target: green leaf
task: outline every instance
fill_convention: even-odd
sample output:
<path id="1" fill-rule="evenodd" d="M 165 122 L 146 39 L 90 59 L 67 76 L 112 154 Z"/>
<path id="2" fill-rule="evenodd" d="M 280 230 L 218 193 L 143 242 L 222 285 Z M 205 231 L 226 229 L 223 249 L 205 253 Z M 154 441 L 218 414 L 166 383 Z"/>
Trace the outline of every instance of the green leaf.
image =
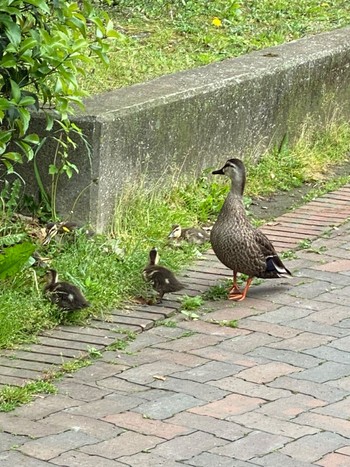
<path id="1" fill-rule="evenodd" d="M 15 102 L 18 103 L 20 100 L 21 96 L 21 92 L 20 88 L 16 82 L 14 80 L 10 79 L 11 88 L 12 94 L 12 96 Z"/>
<path id="2" fill-rule="evenodd" d="M 36 248 L 36 246 L 29 242 L 24 243 L 15 245 L 11 247 L 5 248 L 3 252 L 0 255 L 0 279 L 4 279 L 15 275 L 22 270 L 24 266 Z"/>

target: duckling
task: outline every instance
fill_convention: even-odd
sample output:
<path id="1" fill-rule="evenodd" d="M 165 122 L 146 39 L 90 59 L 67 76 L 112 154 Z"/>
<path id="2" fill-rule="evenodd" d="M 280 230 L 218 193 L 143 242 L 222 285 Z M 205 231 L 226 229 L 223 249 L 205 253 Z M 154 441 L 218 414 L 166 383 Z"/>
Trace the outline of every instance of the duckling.
<path id="1" fill-rule="evenodd" d="M 165 293 L 168 293 L 178 291 L 184 288 L 184 285 L 179 282 L 175 276 L 172 271 L 163 266 L 158 265 L 159 260 L 159 256 L 157 248 L 153 247 L 150 251 L 149 256 L 149 264 L 144 268 L 143 273 L 143 278 L 147 281 L 151 283 L 153 288 L 158 292 L 157 303 L 161 303 L 163 297 Z"/>
<path id="2" fill-rule="evenodd" d="M 67 233 L 74 233 L 77 229 L 82 229 L 82 225 L 76 222 L 72 221 L 64 221 L 60 222 L 51 222 L 47 223 L 46 228 L 46 235 L 42 243 L 44 245 L 49 244 L 53 237 L 59 234 L 61 235 Z M 95 234 L 94 232 L 88 229 L 85 229 L 84 232 L 89 237 Z"/>
<path id="3" fill-rule="evenodd" d="M 270 241 L 260 230 L 253 227 L 246 214 L 243 202 L 243 195 L 246 178 L 245 167 L 242 161 L 234 158 L 228 160 L 222 168 L 212 172 L 212 174 L 227 175 L 231 180 L 231 189 L 225 201 L 211 232 L 211 242 L 213 250 L 220 261 L 233 271 L 233 285 L 229 292 L 228 299 L 238 301 L 244 300 L 254 277 L 265 278 L 278 278 L 291 276 L 290 272 L 283 264 Z M 237 285 L 237 273 L 243 273 L 249 277 L 242 293 Z"/>
<path id="4" fill-rule="evenodd" d="M 167 237 L 178 242 L 184 240 L 189 243 L 196 244 L 200 245 L 210 241 L 210 233 L 203 229 L 199 228 L 188 228 L 182 229 L 179 224 L 172 225 L 172 230 Z"/>
<path id="5" fill-rule="evenodd" d="M 79 288 L 74 285 L 67 282 L 58 281 L 58 275 L 57 271 L 53 269 L 49 269 L 46 274 L 47 284 L 44 289 L 44 293 L 48 296 L 52 303 L 54 303 L 59 306 L 62 310 L 67 311 L 73 311 L 90 306 L 89 302 L 85 298 Z"/>

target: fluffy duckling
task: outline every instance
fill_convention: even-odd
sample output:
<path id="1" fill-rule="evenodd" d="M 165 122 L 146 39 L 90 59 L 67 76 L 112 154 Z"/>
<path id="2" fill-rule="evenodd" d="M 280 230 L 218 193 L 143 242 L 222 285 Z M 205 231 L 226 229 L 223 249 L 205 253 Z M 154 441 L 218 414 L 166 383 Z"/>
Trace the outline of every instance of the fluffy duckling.
<path id="1" fill-rule="evenodd" d="M 144 268 L 143 273 L 143 278 L 147 281 L 151 283 L 153 288 L 157 291 L 158 295 L 157 299 L 157 303 L 161 303 L 163 297 L 165 293 L 175 292 L 180 290 L 184 288 L 184 285 L 179 282 L 171 270 L 170 270 L 165 267 L 158 265 L 159 259 L 159 255 L 157 249 L 155 247 L 150 250 L 149 257 L 149 264 Z"/>
<path id="2" fill-rule="evenodd" d="M 49 244 L 53 237 L 55 237 L 57 234 L 62 235 L 68 233 L 74 233 L 77 229 L 82 229 L 82 225 L 76 222 L 72 221 L 63 221 L 61 222 L 51 222 L 47 223 L 46 228 L 46 235 L 42 243 L 44 245 Z M 94 232 L 88 229 L 85 229 L 84 232 L 88 237 L 94 235 Z"/>
<path id="3" fill-rule="evenodd" d="M 239 301 L 245 299 L 247 292 L 254 277 L 265 278 L 278 278 L 291 276 L 290 271 L 285 267 L 268 238 L 260 230 L 253 227 L 247 217 L 242 199 L 246 180 L 245 167 L 242 161 L 238 159 L 229 159 L 222 168 L 211 172 L 214 174 L 225 175 L 231 179 L 231 189 L 225 201 L 211 232 L 211 242 L 213 250 L 220 261 L 233 271 L 233 285 L 227 297 L 231 300 Z M 237 286 L 237 273 L 243 273 L 249 277 L 242 293 Z"/>
<path id="4" fill-rule="evenodd" d="M 179 224 L 172 225 L 172 231 L 169 233 L 168 238 L 177 242 L 179 242 L 183 240 L 193 244 L 198 244 L 200 245 L 210 241 L 210 233 L 203 229 L 199 228 L 188 228 L 182 229 Z"/>
<path id="5" fill-rule="evenodd" d="M 57 271 L 53 269 L 49 269 L 46 274 L 47 284 L 44 289 L 44 293 L 48 296 L 51 302 L 59 306 L 62 310 L 67 311 L 73 311 L 90 306 L 89 302 L 85 298 L 79 288 L 74 285 L 67 282 L 62 281 L 58 282 L 58 275 Z"/>

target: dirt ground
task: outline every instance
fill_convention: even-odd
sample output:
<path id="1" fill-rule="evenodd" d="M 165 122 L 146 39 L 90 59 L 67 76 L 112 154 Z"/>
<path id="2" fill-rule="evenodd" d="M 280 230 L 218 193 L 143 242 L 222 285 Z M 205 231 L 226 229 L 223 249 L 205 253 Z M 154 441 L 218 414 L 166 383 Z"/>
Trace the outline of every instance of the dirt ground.
<path id="1" fill-rule="evenodd" d="M 254 199 L 249 209 L 252 213 L 254 218 L 259 219 L 263 219 L 267 221 L 274 219 L 295 206 L 300 204 L 301 199 L 311 190 L 315 187 L 316 183 L 308 183 L 287 192 L 281 191 L 268 197 L 262 197 Z M 332 168 L 331 176 L 341 176 L 350 174 L 350 160 L 345 163 L 346 164 Z"/>

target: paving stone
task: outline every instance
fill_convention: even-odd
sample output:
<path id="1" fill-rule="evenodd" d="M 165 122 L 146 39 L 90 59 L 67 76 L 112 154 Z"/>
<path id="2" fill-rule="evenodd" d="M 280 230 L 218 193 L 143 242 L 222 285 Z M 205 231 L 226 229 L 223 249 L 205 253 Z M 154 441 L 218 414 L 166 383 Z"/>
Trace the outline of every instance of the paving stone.
<path id="1" fill-rule="evenodd" d="M 251 331 L 255 331 L 265 333 L 274 336 L 278 338 L 288 338 L 293 337 L 301 333 L 301 331 L 290 327 L 272 323 L 268 323 L 266 322 L 247 318 L 249 319 L 244 319 L 239 321 L 239 329 L 246 329 Z"/>
<path id="2" fill-rule="evenodd" d="M 132 456 L 121 457 L 120 461 L 124 463 L 121 465 L 125 466 L 126 465 L 132 467 L 177 467 L 185 465 L 179 462 L 173 461 L 169 459 L 155 455 L 149 452 L 135 454 Z"/>
<path id="3" fill-rule="evenodd" d="M 130 382 L 120 378 L 117 376 L 111 376 L 113 377 L 106 378 L 97 382 L 99 387 L 113 390 L 124 393 L 127 395 L 140 393 L 148 390 L 148 387 L 140 384 Z"/>
<path id="4" fill-rule="evenodd" d="M 334 347 L 342 351 L 346 352 L 350 352 L 350 335 L 346 336 L 348 337 L 345 337 L 332 341 L 330 344 L 331 347 Z"/>
<path id="5" fill-rule="evenodd" d="M 0 412 L 0 449 L 4 448 L 3 447 L 3 443 L 1 441 L 1 437 L 2 435 L 1 431 L 5 431 L 14 435 L 22 435 L 27 436 L 33 439 L 52 434 L 58 433 L 64 431 L 60 426 L 46 422 L 39 421 L 35 421 L 22 417 L 18 416 L 14 413 L 8 413 Z"/>
<path id="6" fill-rule="evenodd" d="M 84 403 L 84 404 L 66 409 L 66 414 L 72 414 L 89 416 L 95 418 L 102 418 L 109 414 L 118 413 L 122 412 L 126 410 L 131 409 L 141 404 L 143 400 L 134 395 L 128 396 L 114 393 L 105 397 L 105 398 L 90 402 Z"/>
<path id="7" fill-rule="evenodd" d="M 293 377 L 297 379 L 301 379 L 323 383 L 328 381 L 335 380 L 344 376 L 350 375 L 350 364 L 348 365 L 343 364 L 334 362 L 325 362 L 317 367 L 304 370 L 299 373 L 294 374 Z"/>
<path id="8" fill-rule="evenodd" d="M 334 283 L 330 283 L 326 281 L 317 280 L 313 280 L 312 282 L 294 288 L 292 292 L 293 296 L 304 299 L 304 298 L 309 299 L 320 298 L 320 293 L 325 292 L 329 292 L 333 290 L 337 290 L 339 288 L 343 285 L 335 285 Z"/>
<path id="9" fill-rule="evenodd" d="M 226 338 L 235 337 L 237 336 L 249 334 L 250 332 L 240 328 L 234 328 L 223 326 L 205 321 L 199 320 L 194 321 L 188 321 L 182 322 L 178 325 L 182 329 L 188 329 L 192 331 L 199 332 L 202 334 L 213 336 L 218 336 Z M 209 319 L 214 319 L 210 317 Z"/>
<path id="10" fill-rule="evenodd" d="M 248 355 L 255 357 L 264 357 L 267 359 L 282 362 L 301 368 L 311 368 L 317 366 L 322 362 L 323 358 L 316 358 L 301 352 L 299 352 L 288 350 L 276 349 L 268 347 L 261 347 L 256 349 L 249 354 Z"/>
<path id="11" fill-rule="evenodd" d="M 16 415 L 22 417 L 27 418 L 31 420 L 39 420 L 53 413 L 72 407 L 77 406 L 85 403 L 80 401 L 76 401 L 66 396 L 60 395 L 58 394 L 36 399 L 30 403 L 17 408 L 16 411 Z"/>
<path id="12" fill-rule="evenodd" d="M 90 455 L 74 450 L 63 453 L 57 457 L 50 460 L 50 465 L 54 464 L 57 465 L 73 467 L 125 467 L 125 464 L 114 460 L 110 460 L 103 457 L 98 456 Z"/>
<path id="13" fill-rule="evenodd" d="M 235 377 L 229 377 L 213 382 L 208 383 L 217 387 L 236 393 L 252 397 L 256 397 L 268 400 L 275 400 L 283 397 L 287 397 L 291 395 L 291 392 L 283 389 L 276 389 L 266 385 L 253 383 L 254 382 L 245 381 Z"/>
<path id="14" fill-rule="evenodd" d="M 346 447 L 341 448 L 337 450 L 337 452 L 350 456 L 350 446 L 346 446 Z"/>
<path id="15" fill-rule="evenodd" d="M 296 439 L 300 437 L 318 432 L 320 429 L 314 427 L 304 426 L 295 422 L 294 420 L 288 421 L 269 416 L 255 411 L 251 411 L 244 414 L 236 415 L 229 417 L 228 420 L 242 425 L 246 427 L 249 427 L 253 430 L 259 430 L 276 435 L 281 435 Z"/>
<path id="16" fill-rule="evenodd" d="M 203 401 L 210 402 L 224 397 L 229 394 L 228 392 L 212 386 L 212 385 L 200 383 L 189 380 L 184 380 L 177 378 L 167 377 L 165 381 L 159 380 L 154 382 L 152 385 L 154 387 L 173 391 L 194 396 Z"/>
<path id="17" fill-rule="evenodd" d="M 200 366 L 175 373 L 172 374 L 173 377 L 181 379 L 187 379 L 193 381 L 202 382 L 202 383 L 220 379 L 224 377 L 233 375 L 245 368 L 238 365 L 229 364 L 224 362 L 211 361 Z"/>
<path id="18" fill-rule="evenodd" d="M 173 341 L 157 344 L 158 348 L 166 349 L 176 351 L 180 351 L 184 352 L 203 347 L 210 345 L 214 345 L 222 341 L 222 337 L 218 336 L 207 336 L 204 340 L 202 335 L 193 335 L 191 336 L 179 338 Z"/>
<path id="19" fill-rule="evenodd" d="M 11 429 L 7 430 L 6 426 L 1 424 L 0 429 L 1 429 L 0 434 L 0 452 L 2 451 L 6 451 L 11 449 L 15 446 L 20 445 L 26 442 L 27 438 L 24 436 L 18 436 L 22 434 L 23 433 L 5 433 L 1 431 L 5 430 L 11 432 L 12 431 Z"/>
<path id="20" fill-rule="evenodd" d="M 92 417 L 72 414 L 69 414 L 63 411 L 53 414 L 42 420 L 42 424 L 47 423 L 47 424 L 56 426 L 73 431 L 79 431 L 91 436 L 99 440 L 108 439 L 121 433 L 122 430 L 118 429 L 110 423 L 98 420 Z"/>
<path id="21" fill-rule="evenodd" d="M 178 425 L 175 423 L 165 423 L 159 420 L 155 420 L 144 418 L 142 414 L 133 412 L 126 412 L 124 413 L 108 415 L 102 419 L 111 424 L 111 423 L 119 427 L 129 430 L 141 432 L 143 434 L 148 435 L 152 435 L 169 440 L 175 437 L 192 431 L 191 429 Z"/>
<path id="22" fill-rule="evenodd" d="M 266 415 L 278 418 L 285 419 L 292 419 L 301 413 L 306 412 L 306 411 L 324 406 L 326 403 L 313 397 L 301 394 L 294 394 L 289 397 L 278 400 L 264 404 L 257 412 L 266 414 Z M 320 411 L 322 414 L 322 408 L 315 411 Z"/>
<path id="23" fill-rule="evenodd" d="M 147 332 L 140 334 L 136 339 L 128 344 L 128 351 L 133 352 L 135 352 L 155 344 L 158 344 L 162 342 L 167 342 L 168 338 L 164 336 L 157 335 L 153 333 Z"/>
<path id="24" fill-rule="evenodd" d="M 343 271 L 349 271 L 350 269 L 350 259 L 341 259 L 337 260 L 334 260 L 318 266 L 315 268 L 321 271 L 333 272 L 337 273 Z"/>
<path id="25" fill-rule="evenodd" d="M 257 456 L 260 456 L 276 450 L 282 447 L 291 440 L 290 438 L 278 435 L 256 431 L 250 433 L 245 437 L 238 440 L 217 448 L 211 449 L 210 452 L 221 455 L 233 458 L 247 461 Z"/>
<path id="26" fill-rule="evenodd" d="M 196 398 L 188 395 L 178 394 L 173 394 L 164 397 L 159 400 L 144 403 L 135 408 L 134 407 L 134 411 L 141 413 L 150 418 L 158 420 L 162 420 L 170 417 L 184 410 L 204 404 L 202 403 L 204 402 Z"/>
<path id="27" fill-rule="evenodd" d="M 159 361 L 155 362 L 138 366 L 138 367 L 129 369 L 120 374 L 120 378 L 126 379 L 127 381 L 136 383 L 141 384 L 147 384 L 153 382 L 155 375 L 159 376 L 163 376 L 168 375 L 188 368 L 182 365 L 172 364 L 168 362 Z"/>
<path id="28" fill-rule="evenodd" d="M 322 346 L 312 349 L 306 350 L 305 352 L 316 357 L 319 359 L 331 361 L 346 364 L 350 362 L 349 352 L 345 351 L 338 350 L 338 349 L 330 346 L 331 344 L 326 345 L 328 346 Z"/>
<path id="29" fill-rule="evenodd" d="M 41 460 L 48 460 L 68 450 L 95 443 L 99 440 L 78 431 L 70 430 L 63 433 L 52 435 L 28 442 L 18 448 L 23 453 Z"/>
<path id="30" fill-rule="evenodd" d="M 347 391 L 348 395 L 350 392 L 350 374 L 349 376 L 338 379 L 327 383 L 329 386 L 333 386 L 337 388 L 342 390 Z"/>
<path id="31" fill-rule="evenodd" d="M 350 421 L 347 419 L 340 418 L 338 413 L 338 416 L 326 415 L 313 412 L 304 413 L 295 418 L 295 422 L 298 423 L 319 428 L 325 430 L 340 434 L 345 437 L 350 438 Z"/>
<path id="32" fill-rule="evenodd" d="M 293 309 L 297 308 L 301 308 L 305 310 L 316 311 L 327 309 L 331 306 L 329 302 L 315 301 L 317 300 L 301 299 L 292 296 L 288 294 L 281 294 L 277 296 L 274 296 L 273 300 L 280 309 L 281 304 L 282 305 L 293 308 Z M 293 320 L 293 311 L 287 316 L 292 316 Z M 281 324 L 285 321 L 282 319 Z"/>
<path id="33" fill-rule="evenodd" d="M 293 374 L 293 377 L 282 377 L 275 380 L 268 385 L 274 388 L 280 388 L 289 390 L 298 393 L 307 394 L 322 400 L 330 402 L 334 402 L 342 399 L 348 395 L 348 391 L 332 387 L 333 382 L 330 382 L 330 384 L 323 384 L 312 381 L 303 380 L 295 379 Z"/>
<path id="34" fill-rule="evenodd" d="M 224 445 L 228 442 L 226 441 L 215 437 L 214 435 L 198 431 L 197 432 L 186 435 L 170 440 L 158 445 L 152 450 L 152 454 L 160 456 L 169 459 L 179 461 L 189 459 L 198 454 L 216 447 Z"/>
<path id="35" fill-rule="evenodd" d="M 342 286 L 345 286 L 349 284 L 348 280 L 345 276 L 338 274 L 338 271 L 333 272 L 322 269 L 321 268 L 326 265 L 320 265 L 322 266 L 317 266 L 313 268 L 305 268 L 298 271 L 298 277 L 307 277 L 315 279 Z M 337 243 L 340 240 L 336 240 Z"/>
<path id="36" fill-rule="evenodd" d="M 17 451 L 5 451 L 0 453 L 0 463 L 1 467 L 47 467 L 51 466 L 52 467 L 51 463 L 30 457 Z"/>
<path id="37" fill-rule="evenodd" d="M 293 306 L 282 306 L 274 311 L 268 312 L 252 318 L 257 321 L 261 321 L 274 324 L 280 324 L 285 323 L 290 326 L 289 322 L 298 318 L 303 318 L 308 315 L 312 313 L 312 309 L 305 308 Z"/>
<path id="38" fill-rule="evenodd" d="M 80 450 L 88 454 L 99 456 L 109 459 L 117 459 L 125 456 L 129 456 L 147 450 L 151 449 L 158 444 L 164 442 L 164 439 L 153 436 L 147 436 L 139 433 L 131 432 L 125 432 L 114 438 L 92 445 L 82 446 Z"/>
<path id="39" fill-rule="evenodd" d="M 349 311 L 348 307 L 339 305 L 335 305 L 323 310 L 317 311 L 312 313 L 309 318 L 315 321 L 329 325 L 339 325 L 339 323 L 349 316 Z"/>
<path id="40" fill-rule="evenodd" d="M 257 367 L 246 369 L 240 372 L 236 376 L 239 378 L 260 384 L 270 382 L 279 377 L 288 374 L 297 372 L 302 370 L 301 368 L 290 365 L 286 363 L 280 362 L 272 362 L 266 364 L 260 365 Z"/>
<path id="41" fill-rule="evenodd" d="M 187 461 L 186 460 L 186 465 L 189 465 L 197 467 L 251 467 L 256 465 L 249 462 L 245 462 L 225 456 L 211 453 L 205 452 L 193 457 Z"/>
<path id="42" fill-rule="evenodd" d="M 87 402 L 99 399 L 111 393 L 111 391 L 104 390 L 98 387 L 95 387 L 81 383 L 72 381 L 73 380 L 65 378 L 57 384 L 58 392 L 63 395 L 68 396 L 73 399 Z"/>
<path id="43" fill-rule="evenodd" d="M 216 437 L 225 439 L 231 441 L 241 438 L 251 431 L 251 429 L 241 426 L 233 422 L 229 422 L 205 415 L 200 415 L 186 411 L 178 414 L 171 418 L 166 420 L 167 423 L 173 423 L 215 435 Z"/>
<path id="44" fill-rule="evenodd" d="M 266 402 L 262 399 L 250 397 L 238 394 L 231 394 L 223 399 L 203 405 L 200 407 L 193 408 L 189 410 L 191 413 L 195 413 L 200 415 L 204 415 L 211 416 L 217 418 L 224 419 L 232 415 L 237 414 L 241 414 L 255 409 Z"/>
<path id="45" fill-rule="evenodd" d="M 250 334 L 236 337 L 232 339 L 226 340 L 216 347 L 221 347 L 226 350 L 243 354 L 250 352 L 256 348 L 266 345 L 271 343 L 280 341 L 280 339 L 263 333 L 255 332 L 251 332 Z"/>
<path id="46" fill-rule="evenodd" d="M 245 367 L 252 367 L 260 363 L 267 362 L 266 359 L 260 358 L 255 358 L 242 354 L 237 353 L 218 345 L 206 347 L 196 350 L 191 351 L 192 354 L 206 356 L 208 360 L 213 360 L 222 361 L 228 363 L 236 364 Z"/>
<path id="47" fill-rule="evenodd" d="M 138 394 L 138 398 L 142 399 L 142 404 L 146 401 L 156 401 L 162 399 L 160 398 L 168 397 L 171 395 L 177 394 L 173 391 L 161 389 L 152 388 L 148 388 L 147 390 L 143 392 Z"/>
<path id="48" fill-rule="evenodd" d="M 348 335 L 350 331 L 334 326 L 332 326 L 312 320 L 312 315 L 305 318 L 292 321 L 288 323 L 291 326 L 301 330 L 316 334 L 324 335 L 328 337 L 331 336 L 336 337 L 340 337 Z"/>
<path id="49" fill-rule="evenodd" d="M 330 453 L 325 456 L 321 459 L 317 461 L 317 465 L 320 465 L 326 467 L 348 467 L 350 464 L 350 458 L 349 456 L 337 453 Z"/>
<path id="50" fill-rule="evenodd" d="M 253 462 L 259 465 L 266 467 L 310 467 L 316 465 L 307 462 L 297 461 L 297 460 L 285 455 L 278 452 L 274 452 L 264 456 L 252 459 Z"/>
<path id="51" fill-rule="evenodd" d="M 332 340 L 332 337 L 306 332 L 304 332 L 295 337 L 274 343 L 268 344 L 268 347 L 287 350 L 297 351 L 301 351 L 312 348 L 317 347 L 321 345 L 326 344 Z"/>
<path id="52" fill-rule="evenodd" d="M 119 373 L 123 370 L 123 367 L 121 366 L 110 364 L 103 362 L 98 362 L 98 365 L 96 364 L 91 365 L 84 368 L 79 369 L 73 376 L 72 380 L 82 382 L 89 381 L 93 380 L 94 381 L 103 379 L 108 377 L 113 376 Z"/>
<path id="53" fill-rule="evenodd" d="M 335 450 L 345 445 L 349 444 L 349 440 L 335 433 L 324 431 L 322 432 L 305 436 L 288 444 L 280 450 L 281 453 L 289 456 L 299 461 L 310 462 L 314 462 L 316 461 L 326 454 Z"/>

